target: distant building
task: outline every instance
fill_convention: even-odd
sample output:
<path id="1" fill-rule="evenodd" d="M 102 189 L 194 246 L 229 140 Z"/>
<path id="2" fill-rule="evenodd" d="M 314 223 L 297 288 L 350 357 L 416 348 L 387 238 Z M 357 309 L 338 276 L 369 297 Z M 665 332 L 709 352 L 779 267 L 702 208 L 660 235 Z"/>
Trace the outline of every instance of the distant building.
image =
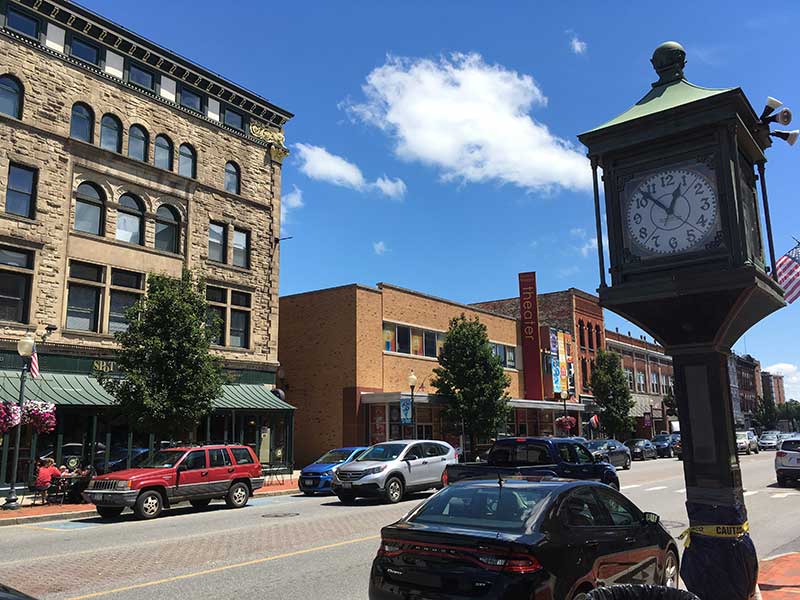
<path id="1" fill-rule="evenodd" d="M 749 354 L 745 355 L 734 355 L 736 375 L 738 384 L 738 393 L 742 416 L 743 424 L 746 428 L 752 427 L 752 418 L 758 406 L 759 392 L 762 380 L 760 366 L 760 362 Z"/>
<path id="2" fill-rule="evenodd" d="M 781 405 L 785 403 L 784 377 L 783 375 L 773 374 L 765 371 L 761 373 L 761 381 L 764 395 L 762 396 L 766 399 L 768 398 L 773 400 L 776 405 Z"/>

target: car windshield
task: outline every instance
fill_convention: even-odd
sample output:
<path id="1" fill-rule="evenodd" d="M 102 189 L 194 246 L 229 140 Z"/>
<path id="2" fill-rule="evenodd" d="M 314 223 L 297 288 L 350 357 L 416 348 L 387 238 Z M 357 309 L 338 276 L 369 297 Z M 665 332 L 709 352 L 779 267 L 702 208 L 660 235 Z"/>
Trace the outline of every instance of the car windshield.
<path id="1" fill-rule="evenodd" d="M 318 459 L 315 463 L 330 464 L 336 464 L 341 463 L 348 459 L 351 453 L 350 451 L 342 450 L 331 450 Z"/>
<path id="2" fill-rule="evenodd" d="M 381 444 L 372 447 L 369 449 L 356 459 L 358 462 L 373 461 L 379 461 L 384 462 L 397 459 L 406 448 L 406 444 Z"/>
<path id="3" fill-rule="evenodd" d="M 142 468 L 170 468 L 175 466 L 175 465 L 186 452 L 182 450 L 160 450 L 138 466 Z"/>
<path id="4" fill-rule="evenodd" d="M 746 440 L 747 438 L 747 433 L 745 432 L 736 432 L 736 439 L 739 440 Z"/>
<path id="5" fill-rule="evenodd" d="M 657 442 L 667 442 L 671 441 L 671 437 L 668 435 L 658 435 L 654 437 L 652 441 Z"/>
<path id="6" fill-rule="evenodd" d="M 586 443 L 586 445 L 590 450 L 605 449 L 607 442 L 604 440 L 593 440 Z"/>
<path id="7" fill-rule="evenodd" d="M 434 496 L 426 503 L 410 518 L 410 522 L 452 526 L 493 531 L 524 532 L 528 520 L 544 505 L 549 496 L 549 492 L 541 487 L 503 486 L 450 486 Z"/>
<path id="8" fill-rule="evenodd" d="M 765 434 L 760 438 L 763 440 L 776 440 L 777 438 L 778 437 L 774 434 Z"/>
<path id="9" fill-rule="evenodd" d="M 642 446 L 644 442 L 642 441 L 644 440 L 629 440 L 625 442 L 624 441 L 625 446 L 632 447 L 638 446 Z"/>

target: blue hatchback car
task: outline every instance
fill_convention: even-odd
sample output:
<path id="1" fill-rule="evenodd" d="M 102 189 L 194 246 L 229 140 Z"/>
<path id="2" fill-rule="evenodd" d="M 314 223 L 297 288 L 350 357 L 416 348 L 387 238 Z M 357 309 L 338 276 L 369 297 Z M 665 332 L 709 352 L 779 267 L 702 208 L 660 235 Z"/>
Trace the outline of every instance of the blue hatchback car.
<path id="1" fill-rule="evenodd" d="M 364 450 L 369 447 L 363 446 L 356 446 L 331 449 L 316 461 L 302 469 L 299 480 L 299 490 L 308 496 L 318 492 L 332 492 L 331 485 L 334 469 L 355 459 Z"/>

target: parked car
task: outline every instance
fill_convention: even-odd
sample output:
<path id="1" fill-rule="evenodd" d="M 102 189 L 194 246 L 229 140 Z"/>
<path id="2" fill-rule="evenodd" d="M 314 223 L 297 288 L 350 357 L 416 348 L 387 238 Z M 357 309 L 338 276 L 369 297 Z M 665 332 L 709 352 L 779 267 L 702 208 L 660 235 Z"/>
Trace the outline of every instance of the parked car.
<path id="1" fill-rule="evenodd" d="M 127 446 L 119 448 L 111 448 L 109 456 L 108 466 L 106 466 L 104 452 L 101 459 L 95 461 L 95 468 L 98 474 L 101 474 L 123 470 L 127 468 L 128 450 Z M 148 458 L 149 448 L 131 448 L 131 468 L 137 467 Z"/>
<path id="2" fill-rule="evenodd" d="M 332 492 L 331 484 L 333 479 L 333 472 L 341 466 L 352 461 L 363 451 L 368 447 L 361 446 L 331 449 L 314 462 L 302 469 L 298 484 L 300 491 L 307 495 L 313 495 L 319 492 Z"/>
<path id="3" fill-rule="evenodd" d="M 752 431 L 736 431 L 736 438 L 737 452 L 743 452 L 749 455 L 753 452 L 758 453 L 759 449 L 757 439 L 755 435 Z"/>
<path id="4" fill-rule="evenodd" d="M 547 598 L 576 600 L 600 585 L 643 583 L 678 586 L 679 558 L 676 542 L 660 523 L 658 515 L 643 512 L 619 492 L 597 482 L 573 481 L 543 477 L 462 481 L 435 494 L 399 521 L 382 529 L 380 545 L 371 570 L 369 589 L 370 600 L 398 600 L 408 598 L 453 598 L 512 599 Z"/>
<path id="5" fill-rule="evenodd" d="M 519 475 L 525 476 L 546 475 L 586 480 L 595 480 L 619 489 L 619 480 L 615 468 L 604 460 L 597 460 L 587 448 L 570 438 L 526 437 L 497 439 L 490 452 L 487 462 L 454 464 L 446 467 L 446 481 L 450 483 L 469 478 L 482 478 Z"/>
<path id="6" fill-rule="evenodd" d="M 616 440 L 611 439 L 591 440 L 585 446 L 592 452 L 595 457 L 600 457 L 607 462 L 616 467 L 621 467 L 626 470 L 630 469 L 631 465 L 631 454 L 629 449 L 623 444 Z"/>
<path id="7" fill-rule="evenodd" d="M 650 458 L 657 459 L 657 449 L 649 440 L 641 438 L 634 438 L 624 442 L 624 445 L 629 448 L 633 460 L 637 460 L 637 459 L 645 461 Z"/>
<path id="8" fill-rule="evenodd" d="M 119 516 L 125 507 L 131 507 L 138 518 L 149 519 L 158 517 L 164 509 L 188 500 L 195 507 L 206 507 L 212 499 L 224 499 L 230 508 L 239 508 L 246 505 L 251 494 L 263 485 L 264 479 L 261 472 L 261 465 L 252 449 L 248 446 L 232 445 L 205 446 L 163 449 L 156 452 L 136 468 L 94 477 L 83 495 L 86 500 L 94 504 L 101 517 Z"/>
<path id="9" fill-rule="evenodd" d="M 406 493 L 442 487 L 446 484 L 444 476 L 446 466 L 457 463 L 456 450 L 446 442 L 433 440 L 401 440 L 374 445 L 363 452 L 353 461 L 337 469 L 333 474 L 332 489 L 342 503 L 347 504 L 354 502 L 357 497 L 380 497 L 390 503 L 399 502 Z"/>
<path id="10" fill-rule="evenodd" d="M 661 457 L 672 458 L 674 454 L 673 445 L 674 447 L 674 440 L 672 434 L 658 434 L 651 441 L 657 452 L 657 457 Z"/>
<path id="11" fill-rule="evenodd" d="M 682 460 L 682 441 L 679 435 L 677 439 L 673 444 L 673 451 L 674 455 L 679 459 L 677 460 Z"/>
<path id="12" fill-rule="evenodd" d="M 777 433 L 771 432 L 764 432 L 758 439 L 758 446 L 759 450 L 777 450 L 778 445 L 780 440 Z"/>
<path id="13" fill-rule="evenodd" d="M 89 450 L 91 444 L 86 443 L 84 452 L 84 444 L 78 443 L 66 443 L 62 445 L 61 452 L 61 460 L 58 466 L 65 465 L 71 470 L 86 466 L 91 462 L 95 463 L 104 457 L 105 444 L 97 442 L 95 445 L 95 452 L 94 461 L 90 461 Z M 40 456 L 40 458 L 51 458 L 56 461 L 57 455 L 57 449 L 50 445 Z M 88 463 L 85 466 L 84 462 Z"/>
<path id="14" fill-rule="evenodd" d="M 775 456 L 774 463 L 777 481 L 780 486 L 785 486 L 791 481 L 797 482 L 800 478 L 800 435 L 796 435 L 782 440 Z"/>

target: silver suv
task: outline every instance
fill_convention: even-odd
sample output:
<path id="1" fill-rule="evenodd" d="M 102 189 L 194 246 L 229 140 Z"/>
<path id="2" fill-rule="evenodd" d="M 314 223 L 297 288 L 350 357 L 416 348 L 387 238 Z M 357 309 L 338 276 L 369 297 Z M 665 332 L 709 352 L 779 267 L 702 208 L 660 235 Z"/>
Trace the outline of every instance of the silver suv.
<path id="1" fill-rule="evenodd" d="M 350 504 L 358 497 L 381 497 L 390 503 L 399 502 L 407 492 L 420 491 L 444 486 L 443 475 L 447 465 L 457 463 L 457 455 L 453 447 L 444 441 L 426 440 L 400 440 L 373 445 L 355 460 L 341 467 L 335 472 L 332 483 L 332 489 L 342 503 Z"/>
<path id="2" fill-rule="evenodd" d="M 749 431 L 736 431 L 736 438 L 737 452 L 743 452 L 749 455 L 754 451 L 757 455 L 759 451 L 758 441 L 754 433 L 748 430 Z"/>

